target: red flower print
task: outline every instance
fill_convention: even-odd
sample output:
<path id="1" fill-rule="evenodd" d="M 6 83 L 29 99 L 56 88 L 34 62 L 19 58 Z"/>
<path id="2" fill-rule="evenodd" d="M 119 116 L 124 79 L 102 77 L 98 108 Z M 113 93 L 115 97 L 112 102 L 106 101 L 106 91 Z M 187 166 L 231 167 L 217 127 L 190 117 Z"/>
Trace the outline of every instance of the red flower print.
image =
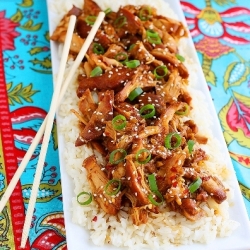
<path id="1" fill-rule="evenodd" d="M 231 105 L 226 117 L 228 124 L 232 131 L 236 132 L 240 129 L 243 131 L 246 137 L 250 137 L 250 130 L 249 126 L 250 122 L 250 109 L 244 103 L 237 99 L 234 99 L 234 100 Z"/>
<path id="2" fill-rule="evenodd" d="M 65 229 L 64 218 L 63 213 L 52 213 L 50 214 L 45 216 L 45 218 L 41 221 L 40 226 L 45 229 L 39 236 L 35 239 L 31 246 L 31 249 L 48 250 L 54 249 L 67 250 L 66 241 Z"/>
<path id="3" fill-rule="evenodd" d="M 19 25 L 19 24 L 12 21 L 11 19 L 5 18 L 5 11 L 1 11 L 0 14 L 0 37 L 2 46 L 2 50 L 14 50 L 15 48 L 14 43 L 14 39 L 20 35 L 21 34 L 16 31 L 15 32 L 16 27 L 20 26 Z"/>
<path id="4" fill-rule="evenodd" d="M 205 7 L 204 9 L 200 9 L 189 3 L 182 1 L 181 3 L 184 12 L 190 14 L 186 19 L 188 26 L 189 24 L 190 32 L 191 36 L 195 39 L 195 45 L 196 49 L 210 59 L 215 59 L 221 56 L 235 50 L 231 45 L 226 45 L 225 43 L 240 45 L 250 44 L 250 40 L 244 37 L 244 33 L 250 33 L 250 25 L 246 23 L 242 22 L 237 22 L 229 18 L 237 17 L 241 15 L 245 15 L 250 14 L 250 9 L 245 8 L 241 7 L 230 8 L 223 12 L 219 12 L 211 7 Z M 237 31 L 239 32 L 238 36 L 232 35 L 231 31 Z"/>

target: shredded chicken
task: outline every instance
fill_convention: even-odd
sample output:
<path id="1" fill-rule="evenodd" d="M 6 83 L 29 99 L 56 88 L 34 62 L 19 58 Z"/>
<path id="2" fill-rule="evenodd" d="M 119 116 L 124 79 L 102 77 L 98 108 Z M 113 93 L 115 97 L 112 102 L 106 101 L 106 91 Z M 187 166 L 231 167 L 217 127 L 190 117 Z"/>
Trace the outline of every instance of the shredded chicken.
<path id="1" fill-rule="evenodd" d="M 208 139 L 189 116 L 192 105 L 192 99 L 187 90 L 188 79 L 189 73 L 185 65 L 185 58 L 180 58 L 178 51 L 178 41 L 183 37 L 187 36 L 187 31 L 181 22 L 157 14 L 155 9 L 145 5 L 137 7 L 130 5 L 120 7 L 117 13 L 113 12 L 108 13 L 84 59 L 82 65 L 84 74 L 78 76 L 77 96 L 79 97 L 79 111 L 73 111 L 79 119 L 79 135 L 76 141 L 76 147 L 86 144 L 94 149 L 102 155 L 105 162 L 104 166 L 97 163 L 96 157 L 93 155 L 84 160 L 83 165 L 86 170 L 93 197 L 99 207 L 109 214 L 116 215 L 123 206 L 127 207 L 134 224 L 139 225 L 147 222 L 150 213 L 157 213 L 166 206 L 180 213 L 188 219 L 194 221 L 205 215 L 200 205 L 212 199 L 220 205 L 226 198 L 226 190 L 221 181 L 203 168 L 209 156 L 201 149 L 200 144 L 207 144 Z M 87 20 L 87 16 L 97 16 L 100 10 L 99 6 L 91 0 L 85 0 L 83 10 L 74 7 L 61 21 L 51 38 L 56 41 L 64 42 L 69 16 L 73 12 L 77 17 L 76 29 L 71 46 L 71 51 L 73 55 L 78 52 L 79 48 L 86 38 L 91 27 Z M 99 76 L 91 74 L 96 67 L 100 67 L 102 72 Z M 142 8 L 151 9 L 148 13 L 141 12 Z M 99 52 L 94 49 L 97 43 L 99 47 Z M 144 13 L 143 18 L 140 13 Z"/>

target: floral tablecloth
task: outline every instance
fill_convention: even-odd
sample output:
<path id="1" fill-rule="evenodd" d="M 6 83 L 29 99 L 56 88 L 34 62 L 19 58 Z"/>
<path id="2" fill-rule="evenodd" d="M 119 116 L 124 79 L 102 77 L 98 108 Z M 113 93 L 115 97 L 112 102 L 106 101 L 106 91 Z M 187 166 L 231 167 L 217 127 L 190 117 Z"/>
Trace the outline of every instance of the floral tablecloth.
<path id="1" fill-rule="evenodd" d="M 18 166 L 48 111 L 53 90 L 49 34 L 48 29 L 48 22 L 46 1 L 42 0 L 35 1 L 31 0 L 0 0 L 0 39 L 2 56 L 0 58 L 0 141 L 0 198 Z M 53 130 L 45 163 L 30 232 L 29 241 L 25 249 L 66 249 L 66 245 L 60 177 L 56 125 L 54 124 Z M 0 249 L 19 249 L 20 241 L 25 214 L 29 200 L 32 183 L 38 159 L 40 143 L 19 182 L 9 202 L 0 215 Z"/>
<path id="2" fill-rule="evenodd" d="M 51 67 L 50 46 L 48 32 L 47 8 L 45 0 L 0 0 L 0 142 L 0 199 L 24 155 L 41 123 L 48 111 L 53 89 Z M 250 85 L 249 81 L 250 35 L 250 2 L 243 0 L 203 0 L 187 0 L 181 2 L 194 43 L 220 120 L 223 133 L 229 150 L 249 216 L 250 216 Z M 66 240 L 64 224 L 57 142 L 56 122 L 53 129 L 44 168 L 29 238 L 26 249 L 66 249 Z M 21 178 L 9 202 L 0 215 L 0 250 L 19 249 L 20 241 L 24 219 L 39 153 L 39 145 Z"/>

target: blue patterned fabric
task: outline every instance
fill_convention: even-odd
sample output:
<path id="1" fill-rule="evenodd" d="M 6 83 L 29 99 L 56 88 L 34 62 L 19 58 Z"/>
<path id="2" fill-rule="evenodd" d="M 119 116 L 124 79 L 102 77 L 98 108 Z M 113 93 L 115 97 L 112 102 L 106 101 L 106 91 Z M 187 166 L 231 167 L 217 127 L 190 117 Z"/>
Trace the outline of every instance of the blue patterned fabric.
<path id="1" fill-rule="evenodd" d="M 20 163 L 49 109 L 53 88 L 48 21 L 47 8 L 46 1 L 22 1 L 0 1 L 0 8 L 2 49 L 2 53 L 10 114 L 12 125 L 12 131 L 14 143 L 14 148 L 18 163 Z M 40 249 L 44 249 L 45 243 L 55 247 L 64 247 L 66 243 L 63 216 L 62 195 L 61 191 L 60 176 L 56 127 L 56 123 L 54 123 L 53 129 L 44 166 L 32 223 L 32 227 L 30 231 L 29 243 L 31 248 Z M 41 142 L 34 153 L 21 178 L 21 193 L 24 203 L 25 211 L 28 204 L 35 171 L 41 146 Z M 6 189 L 6 169 L 0 169 L 0 194 Z M 14 214 L 10 211 L 1 218 L 5 221 L 10 220 L 10 225 L 6 226 L 5 230 L 11 233 L 11 224 L 15 218 Z M 10 247 L 10 249 L 16 249 L 12 239 L 7 237 L 4 245 L 0 243 L 0 247 Z"/>
<path id="2" fill-rule="evenodd" d="M 250 43 L 250 2 L 242 0 L 208 0 L 204 1 L 196 0 L 186 0 L 181 2 L 184 13 L 202 66 L 221 125 L 228 148 L 239 183 L 247 210 L 250 218 L 250 94 L 249 61 L 250 53 L 249 49 Z"/>

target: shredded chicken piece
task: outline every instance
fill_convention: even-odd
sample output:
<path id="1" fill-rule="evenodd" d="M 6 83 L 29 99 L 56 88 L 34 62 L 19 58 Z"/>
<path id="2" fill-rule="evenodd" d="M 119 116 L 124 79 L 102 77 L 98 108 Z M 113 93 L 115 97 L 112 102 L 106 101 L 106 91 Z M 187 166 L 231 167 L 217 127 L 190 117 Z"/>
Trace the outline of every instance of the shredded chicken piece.
<path id="1" fill-rule="evenodd" d="M 168 103 L 175 103 L 180 95 L 184 86 L 182 82 L 182 78 L 180 77 L 178 72 L 177 70 L 173 70 L 172 74 L 169 77 L 167 82 L 162 85 L 158 86 L 157 85 L 156 92 L 157 94 L 162 96 L 165 102 Z"/>
<path id="2" fill-rule="evenodd" d="M 140 33 L 140 32 L 142 28 L 142 24 L 140 19 L 128 10 L 125 8 L 120 8 L 118 12 L 117 13 L 117 18 L 120 17 L 125 17 L 126 19 L 126 24 L 121 27 L 117 27 L 116 29 L 120 37 L 124 36 L 126 33 L 135 34 Z"/>
<path id="3" fill-rule="evenodd" d="M 155 58 L 162 61 L 167 65 L 171 64 L 173 68 L 177 68 L 180 75 L 182 77 L 185 79 L 186 78 L 188 78 L 189 74 L 187 69 L 183 63 L 179 61 L 175 55 L 171 53 L 166 51 L 165 49 L 158 48 L 152 50 L 151 53 Z"/>
<path id="4" fill-rule="evenodd" d="M 108 121 L 112 119 L 113 113 L 113 104 L 114 98 L 113 91 L 111 91 L 107 90 L 105 93 L 103 98 L 99 104 L 96 110 L 92 115 L 89 121 L 89 122 L 81 132 L 76 142 L 76 146 L 79 146 L 90 141 L 94 139 L 96 139 L 102 135 L 105 129 L 105 121 Z"/>
<path id="5" fill-rule="evenodd" d="M 60 22 L 53 34 L 50 38 L 51 40 L 61 42 L 59 43 L 64 43 L 64 42 L 66 38 L 67 29 L 69 21 L 69 17 L 67 14 Z M 75 33 L 73 33 L 72 40 L 71 39 L 70 49 L 71 53 L 75 54 L 79 53 L 80 50 L 85 40 L 85 39 L 82 38 Z"/>
<path id="6" fill-rule="evenodd" d="M 139 60 L 141 61 L 142 60 L 146 62 L 146 64 L 149 64 L 155 60 L 155 57 L 148 51 L 147 50 L 142 42 L 138 41 L 133 47 L 130 51 L 130 55 L 135 57 Z"/>
<path id="7" fill-rule="evenodd" d="M 143 207 L 132 207 L 130 213 L 131 211 L 131 217 L 133 221 L 133 224 L 137 226 L 141 225 L 139 224 L 143 224 L 147 223 L 148 219 L 148 210 Z"/>
<path id="8" fill-rule="evenodd" d="M 79 110 L 83 115 L 84 113 L 84 119 L 88 121 L 88 123 L 93 113 L 97 108 L 98 105 L 94 102 L 93 98 L 89 89 L 87 89 L 83 94 L 79 100 L 78 105 Z"/>
<path id="9" fill-rule="evenodd" d="M 207 177 L 204 177 L 202 180 L 202 186 L 207 193 L 212 196 L 215 201 L 220 204 L 221 203 L 226 199 L 226 193 L 225 188 L 220 180 L 215 176 L 211 176 Z"/>
<path id="10" fill-rule="evenodd" d="M 153 24 L 160 29 L 162 29 L 172 36 L 178 41 L 181 38 L 187 36 L 187 31 L 183 24 L 181 22 L 168 17 L 161 16 L 159 15 L 160 16 L 155 16 L 155 18 L 153 20 Z"/>
<path id="11" fill-rule="evenodd" d="M 154 87 L 156 86 L 156 82 L 154 81 L 154 77 L 152 73 L 147 72 L 147 66 L 140 66 L 137 70 L 137 71 L 132 77 L 132 78 L 124 87 L 120 92 L 116 94 L 115 98 L 117 102 L 124 102 L 132 91 L 136 88 L 138 87 L 142 88 L 149 87 Z"/>
<path id="12" fill-rule="evenodd" d="M 136 206 L 142 206 L 150 204 L 150 202 L 148 198 L 148 193 L 150 193 L 151 192 L 148 186 L 145 182 L 144 177 L 144 172 L 141 166 L 135 166 L 135 164 L 133 160 L 132 155 L 128 155 L 126 159 L 126 177 L 128 181 L 129 192 L 132 192 L 137 198 Z"/>
<path id="13" fill-rule="evenodd" d="M 87 78 L 86 76 L 80 75 L 78 77 L 79 85 L 77 91 L 78 98 L 79 97 L 81 97 L 85 90 L 89 88 L 91 90 L 95 90 L 95 89 L 99 90 L 114 89 L 114 90 L 121 89 L 125 81 L 129 79 L 133 76 L 132 72 L 134 71 L 133 70 L 126 68 L 122 67 L 124 68 L 113 69 L 104 73 L 103 75 L 95 77 L 91 77 Z M 128 77 L 128 73 L 129 75 L 131 77 Z"/>
<path id="14" fill-rule="evenodd" d="M 100 207 L 107 213 L 112 215 L 116 215 L 120 209 L 121 205 L 121 201 L 122 193 L 118 193 L 120 194 L 113 197 L 112 197 L 105 192 L 104 188 L 109 180 L 98 164 L 94 155 L 92 155 L 84 160 L 83 165 L 86 170 L 87 170 L 87 177 L 90 184 L 93 195 L 94 198 Z M 109 192 L 112 192 L 113 187 L 111 184 L 108 189 Z"/>
<path id="15" fill-rule="evenodd" d="M 90 0 L 84 0 L 83 11 L 86 14 L 84 15 L 88 15 L 97 16 L 101 10 L 99 6 L 94 1 Z"/>
<path id="16" fill-rule="evenodd" d="M 186 199 L 182 199 L 182 203 L 180 207 L 181 211 L 182 214 L 190 220 L 195 221 L 202 217 L 205 213 L 204 212 L 198 205 L 195 199 L 187 198 Z"/>

